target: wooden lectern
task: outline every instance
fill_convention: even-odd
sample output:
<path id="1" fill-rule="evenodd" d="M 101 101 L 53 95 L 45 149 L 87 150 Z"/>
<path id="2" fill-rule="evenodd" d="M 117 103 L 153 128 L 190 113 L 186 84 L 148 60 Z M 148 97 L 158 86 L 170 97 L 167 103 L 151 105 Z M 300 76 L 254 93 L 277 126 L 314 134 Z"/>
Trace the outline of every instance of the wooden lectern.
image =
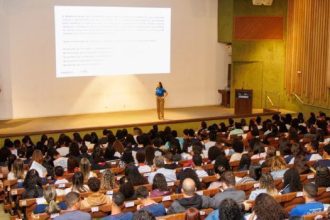
<path id="1" fill-rule="evenodd" d="M 235 114 L 238 115 L 245 115 L 252 114 L 252 96 L 253 92 L 252 90 L 236 89 L 235 92 Z"/>
<path id="2" fill-rule="evenodd" d="M 221 94 L 222 98 L 222 101 L 220 105 L 224 107 L 230 107 L 230 91 L 229 89 L 225 89 L 221 90 L 219 88 L 218 93 Z"/>

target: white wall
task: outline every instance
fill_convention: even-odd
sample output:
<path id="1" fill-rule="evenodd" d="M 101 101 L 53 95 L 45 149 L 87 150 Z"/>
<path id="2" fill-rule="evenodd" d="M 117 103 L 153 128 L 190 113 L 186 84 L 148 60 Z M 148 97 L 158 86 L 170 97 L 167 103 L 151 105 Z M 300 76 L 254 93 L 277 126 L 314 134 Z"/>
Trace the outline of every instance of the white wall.
<path id="1" fill-rule="evenodd" d="M 224 45 L 217 43 L 217 0 L 76 0 L 0 0 L 0 85 L 2 89 L 0 96 L 0 118 L 5 119 L 34 117 L 127 110 L 148 109 L 155 108 L 154 90 L 157 81 L 162 81 L 169 93 L 165 107 L 179 107 L 209 105 L 219 104 L 217 89 L 226 87 L 227 63 L 231 62 Z M 172 7 L 172 74 L 167 74 L 101 77 L 55 78 L 55 41 L 53 11 L 53 5 L 86 5 Z"/>

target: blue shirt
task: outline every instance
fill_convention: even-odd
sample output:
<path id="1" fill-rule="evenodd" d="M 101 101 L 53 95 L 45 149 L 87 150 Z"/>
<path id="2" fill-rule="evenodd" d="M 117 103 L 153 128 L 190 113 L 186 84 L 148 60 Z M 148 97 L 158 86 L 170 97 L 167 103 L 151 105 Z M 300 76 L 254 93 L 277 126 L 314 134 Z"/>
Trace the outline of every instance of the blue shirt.
<path id="1" fill-rule="evenodd" d="M 102 218 L 102 220 L 132 220 L 133 218 L 133 213 L 131 212 L 123 212 L 125 213 L 121 213 L 114 215 L 110 215 L 106 217 Z"/>
<path id="2" fill-rule="evenodd" d="M 156 90 L 155 94 L 156 92 L 156 96 L 161 97 L 163 97 L 166 92 L 166 90 L 164 88 L 158 87 L 157 86 Z"/>
<path id="3" fill-rule="evenodd" d="M 290 213 L 290 217 L 308 215 L 306 214 L 311 214 L 316 212 L 320 212 L 324 210 L 324 205 L 322 203 L 318 202 L 311 202 L 309 203 L 297 205 L 295 208 L 292 209 Z"/>
<path id="4" fill-rule="evenodd" d="M 76 219 L 83 220 L 92 220 L 91 215 L 88 213 L 77 210 L 77 211 L 68 212 L 60 215 L 60 216 L 55 217 L 55 219 L 53 220 L 78 220 Z"/>
<path id="5" fill-rule="evenodd" d="M 219 210 L 217 209 L 213 211 L 209 214 L 207 216 L 205 220 L 219 220 Z"/>
<path id="6" fill-rule="evenodd" d="M 34 210 L 34 212 L 33 210 L 34 214 L 44 213 L 46 209 L 48 206 L 48 204 L 38 204 Z M 62 201 L 63 202 L 60 202 L 57 204 L 61 210 L 66 210 L 67 208 L 66 203 Z"/>
<path id="7" fill-rule="evenodd" d="M 142 209 L 147 211 L 154 215 L 155 217 L 162 216 L 166 215 L 166 211 L 164 205 L 162 204 L 154 203 L 156 204 L 152 204 L 144 207 Z"/>

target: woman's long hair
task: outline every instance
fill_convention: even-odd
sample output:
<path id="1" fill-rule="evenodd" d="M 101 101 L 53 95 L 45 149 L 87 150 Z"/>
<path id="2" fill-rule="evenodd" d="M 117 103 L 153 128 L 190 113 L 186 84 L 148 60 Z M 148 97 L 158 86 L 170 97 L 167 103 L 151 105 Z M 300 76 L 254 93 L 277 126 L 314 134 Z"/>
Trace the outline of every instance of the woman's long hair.
<path id="1" fill-rule="evenodd" d="M 61 209 L 60 209 L 55 200 L 56 200 L 56 188 L 55 190 L 54 186 L 47 186 L 45 190 L 44 191 L 44 197 L 48 204 L 48 208 L 47 206 L 45 210 L 47 212 L 45 213 L 51 214 L 55 213 L 59 213 Z"/>

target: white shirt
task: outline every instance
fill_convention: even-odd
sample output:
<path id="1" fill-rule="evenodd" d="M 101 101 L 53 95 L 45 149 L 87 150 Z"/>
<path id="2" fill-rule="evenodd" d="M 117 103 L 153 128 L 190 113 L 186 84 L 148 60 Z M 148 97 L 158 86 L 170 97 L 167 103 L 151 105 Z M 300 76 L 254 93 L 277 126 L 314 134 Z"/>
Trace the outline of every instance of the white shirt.
<path id="1" fill-rule="evenodd" d="M 61 147 L 56 149 L 59 154 L 63 157 L 65 157 L 69 152 L 69 147 Z"/>
<path id="2" fill-rule="evenodd" d="M 56 180 L 54 184 L 64 184 L 69 183 L 67 179 L 59 179 L 61 180 Z"/>
<path id="3" fill-rule="evenodd" d="M 53 161 L 54 165 L 54 167 L 59 166 L 63 167 L 64 170 L 67 170 L 67 164 L 68 158 L 64 157 L 61 157 Z"/>
<path id="4" fill-rule="evenodd" d="M 9 172 L 7 176 L 7 180 L 14 180 L 18 179 L 16 178 L 14 173 L 12 172 L 13 171 Z M 24 171 L 23 178 L 25 178 L 26 172 L 27 171 Z"/>
<path id="5" fill-rule="evenodd" d="M 213 141 L 209 141 L 206 143 L 204 143 L 205 149 L 206 150 L 208 151 L 210 147 L 217 145 L 215 144 L 217 143 Z"/>
<path id="6" fill-rule="evenodd" d="M 46 176 L 47 174 L 47 170 L 44 166 L 39 163 L 35 161 L 33 161 L 33 163 L 31 165 L 30 170 L 33 169 L 35 169 L 38 173 L 41 178 L 47 177 Z"/>
<path id="7" fill-rule="evenodd" d="M 199 179 L 200 178 L 207 177 L 208 175 L 208 173 L 204 170 L 196 169 L 195 171 Z"/>
<path id="8" fill-rule="evenodd" d="M 164 168 L 160 168 L 156 171 L 151 173 L 150 174 L 148 178 L 149 183 L 152 184 L 153 182 L 154 176 L 158 173 L 160 173 L 164 175 L 167 182 L 172 182 L 177 180 L 175 170 L 168 169 Z"/>
<path id="9" fill-rule="evenodd" d="M 138 164 L 138 171 L 141 173 L 146 173 L 151 172 L 151 167 L 147 165 L 145 165 L 139 166 Z"/>

